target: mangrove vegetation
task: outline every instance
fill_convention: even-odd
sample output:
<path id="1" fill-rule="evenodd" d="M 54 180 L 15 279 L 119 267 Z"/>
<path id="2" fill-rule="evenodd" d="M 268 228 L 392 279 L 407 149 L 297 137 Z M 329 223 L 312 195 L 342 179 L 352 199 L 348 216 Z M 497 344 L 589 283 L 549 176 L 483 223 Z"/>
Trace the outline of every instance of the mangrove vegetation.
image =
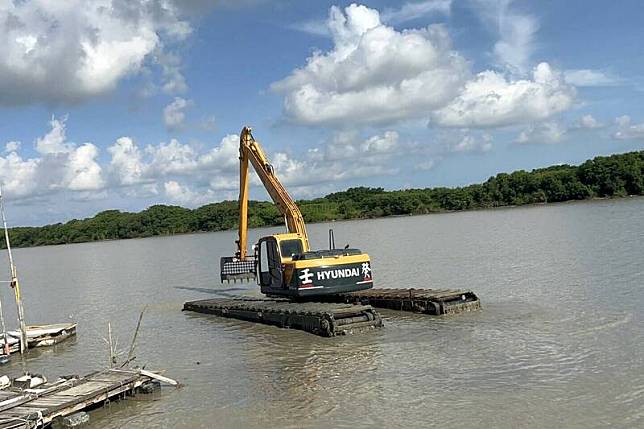
<path id="1" fill-rule="evenodd" d="M 300 200 L 298 204 L 307 222 L 369 218 L 397 215 L 407 215 L 556 202 L 604 197 L 621 197 L 629 195 L 644 195 L 644 151 L 601 157 L 597 157 L 578 166 L 560 165 L 529 171 L 497 174 L 483 183 L 453 188 L 433 188 L 387 191 L 382 188 L 358 187 L 311 200 Z M 238 221 L 238 205 L 236 201 L 223 201 L 192 209 L 166 205 L 155 205 L 137 213 L 108 210 L 89 218 L 37 227 L 16 227 L 11 229 L 12 245 L 22 247 L 142 237 L 235 229 Z M 249 227 L 269 226 L 283 224 L 283 219 L 271 202 L 251 201 L 249 209 Z M 0 246 L 5 246 L 2 238 Z"/>

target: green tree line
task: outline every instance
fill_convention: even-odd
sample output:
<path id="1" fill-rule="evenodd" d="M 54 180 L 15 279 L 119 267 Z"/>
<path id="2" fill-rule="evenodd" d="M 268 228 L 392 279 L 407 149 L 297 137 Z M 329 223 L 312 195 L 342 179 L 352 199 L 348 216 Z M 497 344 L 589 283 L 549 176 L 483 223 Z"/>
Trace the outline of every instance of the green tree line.
<path id="1" fill-rule="evenodd" d="M 386 191 L 382 188 L 358 187 L 311 200 L 300 200 L 298 204 L 307 222 L 320 222 L 334 220 L 368 218 L 464 210 L 587 199 L 601 197 L 621 197 L 629 195 L 644 195 L 644 150 L 605 157 L 597 157 L 578 166 L 558 165 L 540 169 L 497 174 L 483 183 L 453 188 L 433 188 Z M 227 230 L 236 228 L 238 224 L 238 205 L 236 201 L 224 201 L 192 209 L 175 206 L 156 205 L 137 213 L 108 210 L 89 218 L 37 227 L 17 227 L 10 229 L 12 245 L 22 247 L 144 237 L 185 233 Z M 274 205 L 269 202 L 250 201 L 249 206 L 249 227 L 272 226 L 282 224 L 283 220 Z M 2 237 L 0 247 L 6 246 Z"/>

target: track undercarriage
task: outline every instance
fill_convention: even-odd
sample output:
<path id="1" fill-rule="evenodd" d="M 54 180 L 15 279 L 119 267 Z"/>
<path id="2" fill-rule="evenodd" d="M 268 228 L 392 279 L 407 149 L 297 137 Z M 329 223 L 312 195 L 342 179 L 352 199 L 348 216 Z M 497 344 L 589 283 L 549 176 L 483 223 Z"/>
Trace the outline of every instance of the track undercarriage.
<path id="1" fill-rule="evenodd" d="M 241 298 L 228 298 L 212 299 L 188 302 L 184 303 L 184 310 L 193 311 L 277 326 L 284 328 L 298 329 L 321 336 L 328 337 L 348 334 L 381 327 L 383 322 L 377 312 L 370 305 L 357 305 L 342 303 L 294 302 L 283 299 L 257 299 Z"/>
<path id="2" fill-rule="evenodd" d="M 317 335 L 329 337 L 361 332 L 383 326 L 382 319 L 373 307 L 433 315 L 445 315 L 477 310 L 480 308 L 480 301 L 473 292 L 460 290 L 398 289 L 371 289 L 363 291 L 318 297 L 315 302 L 307 301 L 295 301 L 279 298 L 248 298 L 244 297 L 220 298 L 186 302 L 183 310 L 215 315 L 282 327 L 302 330 Z"/>
<path id="3" fill-rule="evenodd" d="M 334 295 L 324 299 L 328 302 L 338 302 L 367 304 L 375 307 L 433 315 L 446 315 L 472 311 L 480 309 L 480 300 L 472 291 L 466 290 L 431 289 L 417 289 L 376 288 L 366 290 Z"/>

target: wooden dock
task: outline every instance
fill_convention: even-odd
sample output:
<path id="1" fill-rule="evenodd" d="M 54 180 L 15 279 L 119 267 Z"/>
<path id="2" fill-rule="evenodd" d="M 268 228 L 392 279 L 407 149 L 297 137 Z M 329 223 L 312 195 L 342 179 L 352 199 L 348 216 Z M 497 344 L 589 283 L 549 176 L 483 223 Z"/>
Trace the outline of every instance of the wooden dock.
<path id="1" fill-rule="evenodd" d="M 61 419 L 79 412 L 102 404 L 108 400 L 113 400 L 132 395 L 140 388 L 153 380 L 155 375 L 147 371 L 124 369 L 108 369 L 96 372 L 83 377 L 68 377 L 30 389 L 7 388 L 0 391 L 0 429 L 22 428 L 26 429 L 46 427 L 57 419 Z"/>

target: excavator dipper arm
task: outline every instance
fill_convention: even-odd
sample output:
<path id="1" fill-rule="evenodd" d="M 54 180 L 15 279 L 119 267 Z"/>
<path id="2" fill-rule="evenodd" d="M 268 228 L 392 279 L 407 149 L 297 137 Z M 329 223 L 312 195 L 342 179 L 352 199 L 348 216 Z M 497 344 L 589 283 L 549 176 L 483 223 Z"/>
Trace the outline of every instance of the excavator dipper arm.
<path id="1" fill-rule="evenodd" d="M 304 242 L 304 251 L 308 251 L 310 247 L 303 217 L 298 207 L 275 175 L 273 168 L 260 145 L 253 137 L 250 127 L 244 127 L 240 136 L 240 190 L 239 199 L 240 207 L 238 253 L 240 260 L 244 260 L 247 256 L 247 229 L 248 207 L 248 182 L 249 176 L 248 167 L 250 162 L 280 213 L 284 216 L 288 232 L 300 234 Z"/>
<path id="2" fill-rule="evenodd" d="M 304 252 L 309 251 L 310 247 L 303 217 L 298 207 L 275 175 L 274 170 L 259 143 L 255 140 L 250 127 L 244 127 L 241 132 L 239 154 L 240 164 L 239 227 L 237 245 L 237 251 L 234 257 L 221 257 L 221 282 L 231 280 L 247 280 L 255 277 L 255 268 L 253 256 L 248 254 L 247 246 L 248 212 L 249 177 L 249 163 L 253 167 L 268 193 L 280 212 L 284 216 L 286 225 L 289 233 L 296 233 L 301 237 Z"/>

